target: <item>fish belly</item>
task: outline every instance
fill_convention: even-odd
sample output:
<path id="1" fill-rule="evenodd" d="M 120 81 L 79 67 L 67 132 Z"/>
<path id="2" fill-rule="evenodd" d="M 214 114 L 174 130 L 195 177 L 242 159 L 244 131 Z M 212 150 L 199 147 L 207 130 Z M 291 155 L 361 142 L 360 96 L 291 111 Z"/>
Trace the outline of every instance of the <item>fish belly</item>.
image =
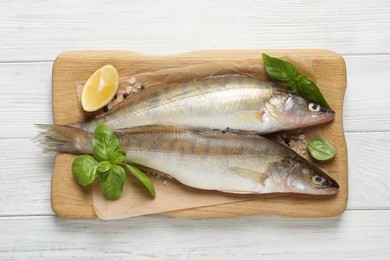
<path id="1" fill-rule="evenodd" d="M 250 194 L 257 193 L 274 192 L 272 180 L 268 178 L 267 182 L 261 178 L 262 174 L 266 172 L 267 168 L 266 164 L 257 166 L 255 170 L 249 170 L 253 173 L 259 173 L 252 176 L 243 174 L 237 170 L 237 165 L 243 165 L 252 167 L 253 161 L 251 158 L 233 158 L 225 155 L 223 158 L 215 158 L 212 156 L 208 156 L 192 154 L 179 155 L 174 153 L 143 151 L 134 151 L 128 151 L 127 160 L 167 174 L 184 184 L 195 188 L 207 190 L 217 190 L 231 193 Z M 237 163 L 237 159 L 240 161 Z"/>

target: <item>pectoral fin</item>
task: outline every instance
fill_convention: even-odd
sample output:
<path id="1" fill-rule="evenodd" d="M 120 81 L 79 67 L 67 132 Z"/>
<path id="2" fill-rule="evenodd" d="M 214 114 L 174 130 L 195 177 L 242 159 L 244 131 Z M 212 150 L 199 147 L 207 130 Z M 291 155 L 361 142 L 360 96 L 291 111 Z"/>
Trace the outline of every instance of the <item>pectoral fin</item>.
<path id="1" fill-rule="evenodd" d="M 227 190 L 218 190 L 221 192 L 229 193 L 240 194 L 244 194 L 242 195 L 247 194 L 257 194 L 254 192 L 241 191 Z"/>
<path id="2" fill-rule="evenodd" d="M 237 167 L 233 167 L 235 168 L 231 168 L 231 171 L 238 174 L 243 177 L 253 180 L 262 184 L 264 184 L 265 180 L 269 177 L 268 171 L 264 173 L 249 169 Z"/>
<path id="3" fill-rule="evenodd" d="M 266 171 L 266 173 L 263 173 L 249 169 L 237 167 L 232 167 L 234 168 L 230 168 L 231 173 L 240 175 L 241 176 L 248 179 L 252 180 L 261 184 L 264 184 L 265 180 L 269 177 L 269 175 Z M 222 192 L 232 193 L 239 194 L 255 194 L 256 192 L 247 191 L 231 190 L 219 190 Z"/>
<path id="4" fill-rule="evenodd" d="M 263 115 L 264 111 L 262 110 L 258 110 L 254 111 L 246 111 L 238 112 L 233 115 L 233 120 L 237 123 L 254 123 L 261 122 L 262 120 Z"/>

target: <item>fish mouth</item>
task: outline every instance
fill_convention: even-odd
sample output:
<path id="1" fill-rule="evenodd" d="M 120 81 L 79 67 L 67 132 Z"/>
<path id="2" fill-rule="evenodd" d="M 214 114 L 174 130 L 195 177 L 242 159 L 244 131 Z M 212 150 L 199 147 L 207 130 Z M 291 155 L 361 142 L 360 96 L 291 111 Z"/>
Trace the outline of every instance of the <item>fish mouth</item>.
<path id="1" fill-rule="evenodd" d="M 334 180 L 332 180 L 331 187 L 332 188 L 340 189 L 338 188 L 340 187 L 339 184 Z"/>
<path id="2" fill-rule="evenodd" d="M 330 195 L 337 194 L 339 190 L 339 185 L 336 181 L 332 179 L 328 179 L 327 184 L 325 187 L 319 187 L 315 192 L 316 195 Z"/>
<path id="3" fill-rule="evenodd" d="M 333 111 L 330 107 L 328 108 L 321 108 L 320 112 L 318 113 L 319 117 L 322 117 L 327 120 L 324 122 L 329 121 L 330 121 L 334 119 L 335 115 L 335 111 Z"/>
<path id="4" fill-rule="evenodd" d="M 318 189 L 317 192 L 313 195 L 333 195 L 338 193 L 339 189 L 337 186 L 337 188 L 335 187 L 326 187 L 328 188 Z"/>
<path id="5" fill-rule="evenodd" d="M 313 125 L 315 125 L 328 122 L 334 120 L 335 116 L 335 112 L 333 110 L 329 109 L 324 112 L 321 111 L 317 114 L 313 116 L 309 122 L 308 126 Z"/>

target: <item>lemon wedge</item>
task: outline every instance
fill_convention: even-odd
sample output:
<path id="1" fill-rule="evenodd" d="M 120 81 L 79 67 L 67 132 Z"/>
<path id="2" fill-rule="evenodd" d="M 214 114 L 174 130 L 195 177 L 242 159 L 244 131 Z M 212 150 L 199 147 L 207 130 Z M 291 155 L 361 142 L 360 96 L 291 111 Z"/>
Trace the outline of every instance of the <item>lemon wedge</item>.
<path id="1" fill-rule="evenodd" d="M 118 89 L 119 83 L 119 76 L 117 71 L 114 66 L 110 65 L 106 65 L 101 68 L 95 71 L 90 77 L 87 81 L 82 90 L 81 99 L 82 108 L 86 111 L 89 112 L 95 111 L 103 107 L 109 103 L 114 97 Z"/>

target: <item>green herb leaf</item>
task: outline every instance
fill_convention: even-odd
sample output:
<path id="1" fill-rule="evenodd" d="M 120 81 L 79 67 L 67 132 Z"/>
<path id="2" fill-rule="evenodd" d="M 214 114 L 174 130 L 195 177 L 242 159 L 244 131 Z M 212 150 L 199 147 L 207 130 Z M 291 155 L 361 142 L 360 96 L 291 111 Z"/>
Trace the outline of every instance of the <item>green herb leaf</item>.
<path id="1" fill-rule="evenodd" d="M 328 160 L 332 158 L 336 155 L 337 151 L 336 150 L 330 143 L 323 139 L 319 137 L 314 137 L 307 142 L 307 146 L 310 153 L 315 159 L 323 161 Z"/>
<path id="2" fill-rule="evenodd" d="M 120 166 L 116 165 L 112 165 L 110 169 L 110 170 L 107 171 L 100 174 L 99 177 L 100 185 L 106 197 L 107 198 L 111 200 L 118 200 L 122 192 L 126 176 L 124 169 Z"/>
<path id="3" fill-rule="evenodd" d="M 115 151 L 120 150 L 120 145 L 115 135 L 112 130 L 108 127 L 104 125 L 99 125 L 95 130 L 93 134 L 92 147 L 93 153 L 95 158 L 99 161 L 114 161 L 114 159 L 116 159 Z"/>
<path id="4" fill-rule="evenodd" d="M 263 53 L 262 56 L 266 72 L 270 77 L 272 79 L 279 82 L 288 83 L 287 90 L 294 92 L 298 92 L 301 96 L 313 102 L 321 105 L 325 107 L 330 108 L 329 104 L 326 101 L 319 89 L 314 82 L 310 80 L 304 75 L 300 75 L 299 72 L 293 64 L 289 62 L 273 57 Z"/>
<path id="5" fill-rule="evenodd" d="M 119 164 L 123 162 L 126 157 L 126 152 L 121 150 L 116 150 L 112 155 L 112 163 L 115 164 Z"/>
<path id="6" fill-rule="evenodd" d="M 287 89 L 288 90 L 293 92 L 297 91 L 297 90 L 299 86 L 299 82 L 297 81 L 293 81 L 289 83 L 288 82 Z"/>
<path id="7" fill-rule="evenodd" d="M 289 62 L 273 57 L 263 53 L 262 56 L 266 71 L 270 78 L 276 81 L 281 82 L 288 83 L 296 81 L 299 75 L 299 72 L 293 64 Z"/>
<path id="8" fill-rule="evenodd" d="M 153 197 L 154 199 L 156 196 L 156 194 L 154 186 L 152 182 L 148 176 L 143 172 L 139 169 L 129 164 L 125 164 L 130 173 L 131 173 L 143 183 L 143 184 L 148 190 Z"/>
<path id="9" fill-rule="evenodd" d="M 78 183 L 82 186 L 84 186 L 88 185 L 94 181 L 96 179 L 97 175 L 97 171 L 98 163 L 92 156 L 86 155 L 80 155 L 82 156 L 77 156 L 73 161 L 72 166 L 72 170 L 73 176 L 77 183 Z"/>
<path id="10" fill-rule="evenodd" d="M 298 85 L 297 90 L 300 95 L 315 103 L 319 104 L 328 108 L 329 108 L 329 104 L 326 101 L 316 84 L 312 81 L 308 79 L 304 78 L 299 81 L 298 80 Z"/>
<path id="11" fill-rule="evenodd" d="M 110 170 L 112 165 L 111 162 L 107 161 L 102 161 L 98 163 L 97 171 L 101 173 L 106 172 Z"/>
<path id="12" fill-rule="evenodd" d="M 137 168 L 131 165 L 122 163 L 126 157 L 126 152 L 121 150 L 119 142 L 114 133 L 111 129 L 103 125 L 99 125 L 95 130 L 93 134 L 92 147 L 93 153 L 97 161 L 92 157 L 88 155 L 83 155 L 78 157 L 73 161 L 72 168 L 74 177 L 79 184 L 83 186 L 90 184 L 99 176 L 100 185 L 106 197 L 111 200 L 118 200 L 122 192 L 126 176 L 125 170 L 119 164 L 126 166 L 131 173 L 138 179 L 139 179 L 152 195 L 154 199 L 156 195 L 153 184 L 147 175 Z"/>

